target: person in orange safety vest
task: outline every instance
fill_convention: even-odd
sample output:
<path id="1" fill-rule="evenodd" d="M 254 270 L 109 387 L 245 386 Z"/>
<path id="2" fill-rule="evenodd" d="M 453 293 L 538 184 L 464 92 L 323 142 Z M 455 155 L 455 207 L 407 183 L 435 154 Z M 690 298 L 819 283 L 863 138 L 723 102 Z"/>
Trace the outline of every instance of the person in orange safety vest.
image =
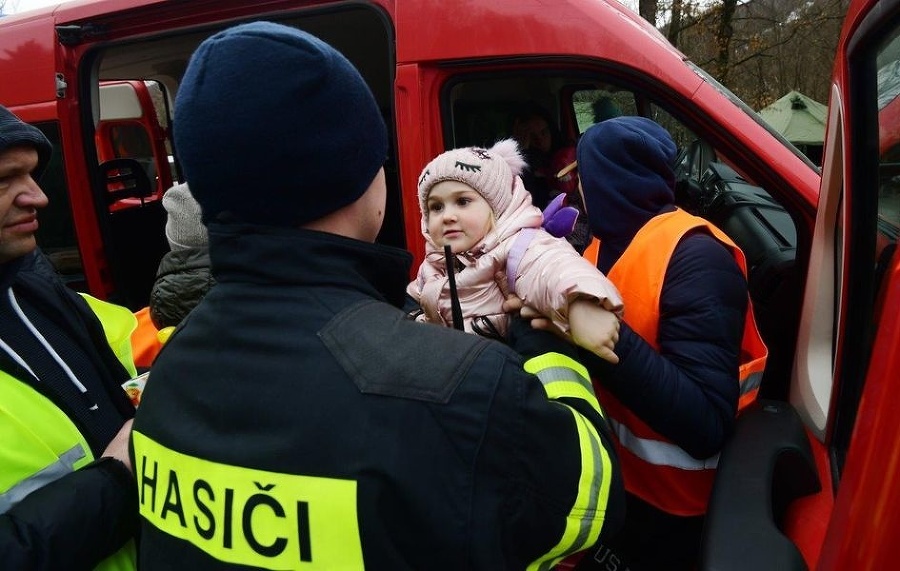
<path id="1" fill-rule="evenodd" d="M 715 474 L 718 454 L 732 431 L 737 412 L 755 400 L 768 352 L 758 333 L 748 295 L 746 263 L 742 251 L 714 225 L 675 207 L 673 165 L 677 148 L 668 131 L 648 118 L 630 116 L 609 119 L 588 129 L 577 146 L 577 166 L 581 189 L 592 232 L 600 243 L 586 251 L 622 292 L 626 308 L 616 352 L 621 361 L 613 366 L 582 351 L 582 360 L 591 372 L 599 399 L 609 412 L 628 496 L 626 524 L 621 534 L 582 560 L 577 569 L 605 569 L 614 562 L 619 569 L 695 569 L 703 522 Z"/>

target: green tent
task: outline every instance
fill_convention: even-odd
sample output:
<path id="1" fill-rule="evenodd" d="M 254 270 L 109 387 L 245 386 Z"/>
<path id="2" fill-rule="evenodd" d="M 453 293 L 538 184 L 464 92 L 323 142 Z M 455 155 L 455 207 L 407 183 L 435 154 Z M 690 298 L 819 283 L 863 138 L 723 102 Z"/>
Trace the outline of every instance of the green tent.
<path id="1" fill-rule="evenodd" d="M 761 109 L 758 113 L 772 128 L 780 133 L 816 164 L 821 165 L 822 154 L 827 116 L 827 106 L 820 103 L 796 91 L 790 92 L 765 108 Z"/>
<path id="2" fill-rule="evenodd" d="M 789 141 L 798 146 L 803 145 L 822 145 L 824 141 L 825 126 L 827 118 L 827 106 L 815 101 L 808 97 L 796 91 L 790 91 L 786 95 L 759 111 L 759 115 L 771 126 Z"/>

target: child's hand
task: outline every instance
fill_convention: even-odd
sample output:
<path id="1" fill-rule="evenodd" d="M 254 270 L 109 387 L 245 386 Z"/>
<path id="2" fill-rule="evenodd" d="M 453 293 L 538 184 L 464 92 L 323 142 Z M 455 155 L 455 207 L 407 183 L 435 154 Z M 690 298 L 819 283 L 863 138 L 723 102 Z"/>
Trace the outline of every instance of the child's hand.
<path id="1" fill-rule="evenodd" d="M 617 364 L 620 360 L 613 350 L 619 338 L 619 320 L 615 314 L 603 308 L 595 300 L 579 299 L 570 303 L 568 316 L 572 340 L 578 345 L 594 353 L 603 359 L 613 364 Z"/>

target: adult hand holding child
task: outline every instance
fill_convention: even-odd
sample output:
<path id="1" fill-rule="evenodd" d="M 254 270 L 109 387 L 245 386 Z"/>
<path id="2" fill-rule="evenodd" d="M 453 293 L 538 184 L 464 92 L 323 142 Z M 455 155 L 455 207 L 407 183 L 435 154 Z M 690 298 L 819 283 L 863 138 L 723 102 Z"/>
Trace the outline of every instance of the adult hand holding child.
<path id="1" fill-rule="evenodd" d="M 525 304 L 521 298 L 508 292 L 506 274 L 498 271 L 496 280 L 506 299 L 502 306 L 504 312 L 518 315 L 529 322 L 532 328 L 551 332 L 579 346 L 592 352 L 601 358 L 613 364 L 617 364 L 619 359 L 614 350 L 619 338 L 620 321 L 616 314 L 605 309 L 594 298 L 578 298 L 569 303 L 569 321 L 570 331 L 568 335 L 550 319 L 534 308 Z"/>

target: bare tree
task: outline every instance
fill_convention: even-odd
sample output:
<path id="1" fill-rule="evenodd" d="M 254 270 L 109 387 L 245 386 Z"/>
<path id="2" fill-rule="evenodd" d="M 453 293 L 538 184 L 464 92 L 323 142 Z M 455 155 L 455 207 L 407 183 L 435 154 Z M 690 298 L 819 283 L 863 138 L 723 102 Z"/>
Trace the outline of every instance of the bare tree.
<path id="1" fill-rule="evenodd" d="M 719 10 L 719 19 L 715 34 L 714 41 L 717 51 L 713 67 L 713 73 L 723 84 L 727 84 L 728 75 L 730 70 L 729 61 L 730 63 L 731 44 L 734 33 L 734 29 L 732 24 L 736 8 L 737 0 L 722 0 Z"/>
<path id="2" fill-rule="evenodd" d="M 717 0 L 718 3 L 701 11 L 690 4 L 681 6 L 681 21 L 675 21 L 676 0 L 671 0 L 672 20 L 665 32 L 668 38 L 677 38 L 679 49 L 754 108 L 765 106 L 794 88 L 817 100 L 827 102 L 829 80 L 839 33 L 849 0 L 751 0 L 741 3 L 736 0 Z"/>
<path id="3" fill-rule="evenodd" d="M 680 31 L 682 27 L 682 18 L 684 6 L 683 0 L 672 0 L 670 19 L 668 27 L 667 38 L 673 46 L 678 47 L 678 42 Z"/>
<path id="4" fill-rule="evenodd" d="M 655 26 L 657 25 L 658 5 L 657 0 L 638 0 L 638 11 L 640 16 Z"/>

